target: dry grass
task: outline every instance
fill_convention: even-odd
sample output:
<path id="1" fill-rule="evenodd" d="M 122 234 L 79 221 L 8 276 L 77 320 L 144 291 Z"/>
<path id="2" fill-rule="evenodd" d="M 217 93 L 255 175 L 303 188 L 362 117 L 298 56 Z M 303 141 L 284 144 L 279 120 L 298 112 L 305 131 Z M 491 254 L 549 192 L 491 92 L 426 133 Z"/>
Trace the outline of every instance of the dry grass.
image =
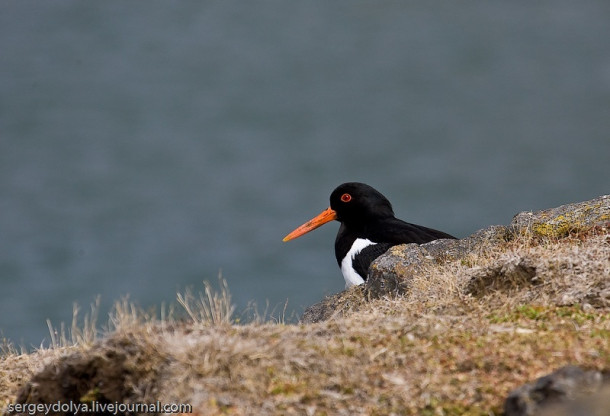
<path id="1" fill-rule="evenodd" d="M 194 323 L 206 325 L 218 325 L 231 323 L 234 311 L 234 306 L 231 302 L 231 297 L 226 280 L 219 278 L 220 286 L 220 292 L 216 293 L 212 288 L 209 282 L 205 281 L 204 284 L 205 291 L 196 297 L 190 289 L 183 294 L 178 293 L 177 298 L 178 302 L 184 309 Z"/>
<path id="2" fill-rule="evenodd" d="M 0 361 L 0 405 L 15 401 L 18 390 L 51 362 L 58 371 L 96 364 L 119 370 L 121 386 L 108 394 L 122 394 L 121 400 L 190 403 L 199 415 L 377 415 L 400 414 L 441 415 L 500 415 L 503 400 L 512 389 L 569 363 L 607 371 L 610 367 L 610 235 L 604 229 L 556 239 L 545 239 L 523 236 L 510 242 L 428 270 L 414 277 L 409 294 L 397 299 L 360 300 L 357 312 L 312 325 L 288 325 L 258 322 L 235 326 L 227 286 L 215 294 L 208 285 L 200 296 L 185 293 L 178 298 L 188 317 L 181 319 L 172 312 L 159 321 L 123 301 L 116 306 L 104 337 L 100 338 L 93 309 L 84 323 L 71 328 L 69 336 L 60 329 L 52 347 L 26 355 L 8 347 Z M 105 392 L 89 386 L 78 398 L 97 399 Z M 357 302 L 359 292 L 355 290 L 349 302 Z M 119 362 L 107 357 L 120 356 Z"/>

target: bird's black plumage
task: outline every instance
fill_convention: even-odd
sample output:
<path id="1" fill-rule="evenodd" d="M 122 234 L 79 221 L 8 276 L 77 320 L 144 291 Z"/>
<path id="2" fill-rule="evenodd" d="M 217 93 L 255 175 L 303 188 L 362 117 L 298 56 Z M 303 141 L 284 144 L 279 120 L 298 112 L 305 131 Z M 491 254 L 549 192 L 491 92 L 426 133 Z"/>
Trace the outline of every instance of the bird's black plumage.
<path id="1" fill-rule="evenodd" d="M 439 239 L 455 239 L 455 237 L 441 231 L 403 221 L 395 217 L 391 204 L 388 199 L 375 189 L 368 185 L 356 182 L 349 182 L 338 186 L 330 195 L 330 208 L 294 231 L 286 237 L 285 241 L 302 235 L 333 219 L 338 220 L 341 224 L 335 242 L 335 255 L 348 286 L 361 283 L 366 280 L 370 264 L 378 257 L 394 245 L 410 243 L 422 244 Z"/>
<path id="2" fill-rule="evenodd" d="M 391 204 L 388 199 L 375 189 L 368 185 L 356 182 L 349 182 L 341 185 L 332 192 L 330 199 L 330 206 L 337 214 L 337 220 L 342 223 L 335 242 L 335 254 L 339 266 L 357 238 L 362 238 L 378 244 L 363 249 L 354 259 L 354 268 L 365 281 L 368 269 L 373 260 L 395 245 L 410 243 L 422 244 L 438 239 L 455 239 L 455 237 L 441 231 L 405 222 L 395 217 Z M 345 202 L 341 199 L 345 194 L 350 195 L 349 201 Z"/>

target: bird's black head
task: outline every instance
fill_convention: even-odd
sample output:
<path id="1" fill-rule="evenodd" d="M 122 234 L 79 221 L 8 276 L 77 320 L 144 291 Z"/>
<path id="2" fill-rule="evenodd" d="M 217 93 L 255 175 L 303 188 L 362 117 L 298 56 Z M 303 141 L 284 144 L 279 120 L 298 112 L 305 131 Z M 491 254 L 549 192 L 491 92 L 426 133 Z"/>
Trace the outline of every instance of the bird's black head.
<path id="1" fill-rule="evenodd" d="M 382 194 L 372 187 L 363 183 L 353 182 L 348 182 L 339 186 L 331 193 L 330 200 L 330 208 L 336 212 L 337 220 L 344 223 L 349 226 L 353 226 L 377 219 L 389 217 L 393 217 L 394 213 L 390 202 Z"/>
<path id="2" fill-rule="evenodd" d="M 319 227 L 324 224 L 337 219 L 352 230 L 360 230 L 375 222 L 377 220 L 394 216 L 391 204 L 383 195 L 373 188 L 363 183 L 349 182 L 338 186 L 332 193 L 330 197 L 330 207 L 318 215 L 297 228 L 286 236 L 282 241 L 288 241 L 299 237 Z"/>

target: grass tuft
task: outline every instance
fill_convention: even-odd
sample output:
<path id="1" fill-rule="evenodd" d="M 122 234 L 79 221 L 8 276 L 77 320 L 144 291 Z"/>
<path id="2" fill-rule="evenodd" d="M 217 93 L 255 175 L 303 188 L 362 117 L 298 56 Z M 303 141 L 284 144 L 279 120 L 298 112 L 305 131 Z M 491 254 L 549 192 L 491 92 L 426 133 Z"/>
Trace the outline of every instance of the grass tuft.
<path id="1" fill-rule="evenodd" d="M 203 281 L 205 291 L 195 296 L 191 290 L 187 290 L 182 294 L 178 293 L 177 296 L 178 303 L 182 306 L 194 324 L 195 323 L 201 325 L 214 325 L 231 324 L 235 308 L 231 301 L 231 297 L 226 280 L 219 276 L 220 292 L 216 292 L 208 281 Z"/>

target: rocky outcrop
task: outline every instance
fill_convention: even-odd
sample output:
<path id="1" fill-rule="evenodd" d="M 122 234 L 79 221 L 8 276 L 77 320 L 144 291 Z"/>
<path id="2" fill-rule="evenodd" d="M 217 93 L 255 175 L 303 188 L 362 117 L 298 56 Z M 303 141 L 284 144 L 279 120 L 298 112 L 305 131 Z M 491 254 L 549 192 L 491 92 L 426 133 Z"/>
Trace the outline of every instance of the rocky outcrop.
<path id="1" fill-rule="evenodd" d="M 538 236 L 560 238 L 568 235 L 569 233 L 598 226 L 604 226 L 610 223 L 610 195 L 604 195 L 588 201 L 563 205 L 559 207 L 536 212 L 522 212 L 516 215 L 513 219 L 510 226 L 512 229 L 520 233 L 525 233 L 530 232 Z"/>
<path id="2" fill-rule="evenodd" d="M 388 295 L 393 296 L 406 293 L 409 289 L 410 282 L 414 275 L 425 272 L 429 267 L 451 261 L 460 260 L 473 251 L 481 251 L 486 247 L 507 241 L 510 237 L 510 231 L 508 227 L 500 226 L 492 226 L 479 231 L 464 239 L 454 240 L 443 239 L 420 245 L 414 244 L 409 244 L 392 247 L 372 264 L 369 273 L 369 277 L 365 284 L 365 292 L 373 298 L 380 298 Z"/>
<path id="3" fill-rule="evenodd" d="M 468 255 L 492 250 L 514 239 L 524 235 L 542 238 L 561 238 L 573 233 L 598 227 L 607 227 L 610 222 L 610 195 L 604 195 L 589 201 L 574 203 L 536 212 L 522 212 L 516 215 L 508 226 L 491 226 L 478 231 L 470 236 L 460 240 L 437 240 L 423 245 L 409 244 L 392 247 L 371 265 L 368 278 L 362 288 L 356 291 L 349 290 L 327 297 L 319 303 L 307 308 L 301 319 L 301 323 L 312 323 L 326 320 L 335 315 L 351 310 L 357 310 L 358 304 L 372 298 L 401 295 L 408 292 L 414 276 L 424 274 L 434 265 L 457 260 L 464 260 Z M 465 292 L 474 295 L 493 288 L 498 282 L 527 283 L 535 284 L 535 270 L 526 260 L 499 265 L 497 270 L 474 278 L 466 285 Z"/>
<path id="4" fill-rule="evenodd" d="M 504 416 L 566 415 L 571 416 L 606 414 L 601 412 L 610 411 L 610 381 L 609 377 L 596 370 L 585 370 L 575 366 L 566 366 L 555 371 L 530 383 L 521 386 L 510 393 L 504 404 Z"/>

